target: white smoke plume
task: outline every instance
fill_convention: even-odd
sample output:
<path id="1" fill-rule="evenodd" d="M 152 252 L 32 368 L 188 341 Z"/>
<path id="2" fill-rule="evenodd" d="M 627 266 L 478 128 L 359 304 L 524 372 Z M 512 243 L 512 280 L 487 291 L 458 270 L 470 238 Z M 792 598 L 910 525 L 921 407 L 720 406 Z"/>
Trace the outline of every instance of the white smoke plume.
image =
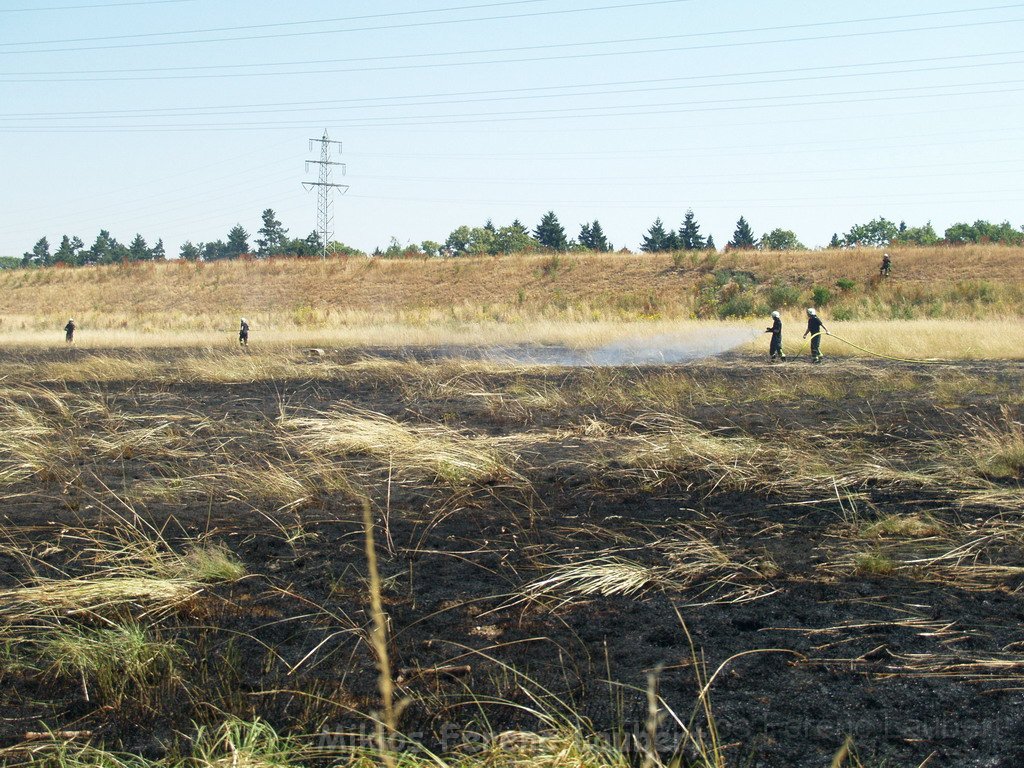
<path id="1" fill-rule="evenodd" d="M 592 350 L 552 346 L 492 348 L 484 351 L 482 356 L 488 359 L 540 365 L 581 366 L 659 365 L 680 363 L 717 356 L 751 341 L 762 332 L 738 328 L 705 328 L 653 336 L 622 339 Z"/>

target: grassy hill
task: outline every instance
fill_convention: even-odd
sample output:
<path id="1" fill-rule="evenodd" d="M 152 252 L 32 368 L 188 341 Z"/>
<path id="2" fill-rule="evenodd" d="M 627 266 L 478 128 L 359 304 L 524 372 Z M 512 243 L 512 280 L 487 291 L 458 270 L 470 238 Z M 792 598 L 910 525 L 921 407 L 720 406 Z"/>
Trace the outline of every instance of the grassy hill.
<path id="1" fill-rule="evenodd" d="M 326 312 L 398 313 L 437 310 L 460 312 L 474 310 L 484 314 L 618 316 L 712 316 L 716 313 L 700 306 L 699 293 L 718 293 L 720 299 L 743 293 L 753 300 L 750 314 L 760 314 L 776 297 L 798 307 L 811 302 L 815 287 L 831 294 L 826 302 L 861 317 L 884 317 L 893 305 L 912 305 L 909 314 L 925 316 L 936 301 L 956 314 L 974 316 L 1021 309 L 1019 300 L 1024 282 L 1024 248 L 986 247 L 893 250 L 894 276 L 882 284 L 876 278 L 880 253 L 875 250 L 773 253 L 681 254 L 676 260 L 665 254 L 574 254 L 448 259 L 385 260 L 356 257 L 322 261 L 291 259 L 197 263 L 174 262 L 65 269 L 16 270 L 0 274 L 4 316 L 59 318 L 67 315 L 120 317 L 233 316 L 239 312 L 277 314 L 281 323 L 302 323 L 305 315 Z"/>
<path id="2" fill-rule="evenodd" d="M 806 306 L 819 306 L 832 321 L 946 320 L 1003 321 L 1024 315 L 1024 249 L 997 246 L 892 250 L 894 274 L 882 282 L 877 275 L 881 253 L 875 250 L 772 253 L 754 252 L 674 254 L 571 254 L 473 258 L 392 260 L 349 257 L 326 260 L 276 259 L 205 263 L 168 262 L 97 267 L 0 271 L 0 337 L 10 344 L 50 338 L 72 315 L 83 330 L 103 331 L 108 344 L 164 337 L 164 343 L 229 334 L 244 315 L 265 340 L 272 334 L 311 341 L 342 332 L 360 343 L 403 343 L 474 342 L 481 327 L 487 327 L 490 341 L 564 339 L 584 328 L 596 344 L 622 332 L 623 323 L 645 323 L 652 334 L 690 320 L 751 321 L 777 308 L 796 321 Z"/>

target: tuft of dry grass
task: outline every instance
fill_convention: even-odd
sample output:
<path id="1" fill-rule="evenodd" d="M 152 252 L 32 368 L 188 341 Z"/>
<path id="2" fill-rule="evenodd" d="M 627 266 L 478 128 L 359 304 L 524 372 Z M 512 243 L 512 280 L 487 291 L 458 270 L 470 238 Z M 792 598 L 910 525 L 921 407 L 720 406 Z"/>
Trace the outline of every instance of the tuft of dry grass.
<path id="1" fill-rule="evenodd" d="M 483 438 L 469 437 L 442 425 L 406 425 L 383 414 L 355 409 L 337 409 L 325 417 L 285 418 L 280 423 L 295 445 L 307 455 L 357 456 L 362 455 L 374 457 L 397 477 L 431 481 L 442 481 L 454 487 L 500 480 L 525 480 L 512 468 L 516 458 L 497 449 L 492 441 Z"/>

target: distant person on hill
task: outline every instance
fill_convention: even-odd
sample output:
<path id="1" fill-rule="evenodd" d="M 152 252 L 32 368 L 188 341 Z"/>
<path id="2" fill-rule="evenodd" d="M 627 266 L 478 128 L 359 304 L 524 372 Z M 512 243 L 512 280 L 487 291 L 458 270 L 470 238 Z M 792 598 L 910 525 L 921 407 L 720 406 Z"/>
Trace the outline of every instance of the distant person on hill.
<path id="1" fill-rule="evenodd" d="M 814 308 L 807 308 L 808 325 L 803 338 L 807 338 L 808 334 L 811 334 L 811 354 L 813 363 L 820 363 L 822 359 L 820 350 L 820 346 L 822 331 L 826 336 L 831 334 L 824 325 Z"/>
<path id="2" fill-rule="evenodd" d="M 245 318 L 241 318 L 239 333 L 239 344 L 244 347 L 248 345 L 249 329 L 249 325 Z"/>
<path id="3" fill-rule="evenodd" d="M 892 261 L 889 253 L 884 253 L 880 269 L 880 277 L 888 277 L 890 274 Z"/>
<path id="4" fill-rule="evenodd" d="M 773 319 L 773 323 L 771 327 L 767 328 L 765 332 L 771 334 L 770 349 L 770 361 L 774 362 L 777 358 L 784 361 L 786 359 L 782 347 L 782 323 L 779 311 L 773 311 L 771 315 Z"/>
<path id="5" fill-rule="evenodd" d="M 76 329 L 76 325 L 72 317 L 65 326 L 64 328 L 66 335 L 66 344 L 72 344 L 74 339 L 74 333 Z"/>

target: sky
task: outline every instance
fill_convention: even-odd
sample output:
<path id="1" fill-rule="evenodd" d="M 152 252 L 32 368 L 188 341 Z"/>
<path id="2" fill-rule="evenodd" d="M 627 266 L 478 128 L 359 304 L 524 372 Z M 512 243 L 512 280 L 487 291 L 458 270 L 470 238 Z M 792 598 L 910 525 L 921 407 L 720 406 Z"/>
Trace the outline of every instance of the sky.
<path id="1" fill-rule="evenodd" d="M 445 238 L 457 226 L 522 222 L 532 229 L 552 209 L 572 238 L 583 223 L 598 220 L 614 245 L 635 250 L 656 217 L 676 228 L 691 207 L 704 234 L 725 245 L 742 214 L 757 233 L 790 228 L 811 248 L 878 216 L 943 230 L 953 222 L 986 219 L 1024 225 L 1024 2 L 945 0 L 382 0 L 367 2 L 302 0 L 0 0 L 0 255 L 19 256 L 45 235 L 54 249 L 65 233 L 91 244 L 101 228 L 127 244 L 139 233 L 152 245 L 160 237 L 172 257 L 184 242 L 221 240 L 238 223 L 254 237 L 269 207 L 296 238 L 317 227 L 317 194 L 301 184 L 316 180 L 321 146 L 309 142 L 327 133 L 337 146 L 333 181 L 350 187 L 334 198 L 334 238 L 362 250 Z"/>

